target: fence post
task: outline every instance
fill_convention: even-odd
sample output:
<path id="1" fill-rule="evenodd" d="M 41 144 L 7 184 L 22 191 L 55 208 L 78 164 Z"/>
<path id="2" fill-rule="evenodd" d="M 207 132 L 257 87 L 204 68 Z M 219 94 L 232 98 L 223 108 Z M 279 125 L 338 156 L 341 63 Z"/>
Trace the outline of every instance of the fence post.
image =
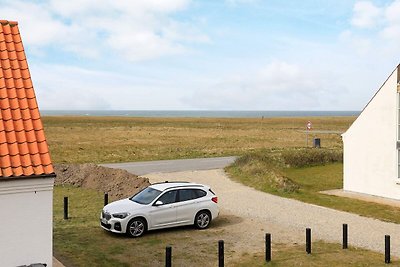
<path id="1" fill-rule="evenodd" d="M 171 267 L 172 265 L 172 250 L 171 246 L 167 246 L 166 248 L 166 252 L 165 265 L 167 267 Z"/>
<path id="2" fill-rule="evenodd" d="M 386 264 L 390 263 L 390 235 L 385 235 L 385 262 Z"/>
<path id="3" fill-rule="evenodd" d="M 306 228 L 306 250 L 307 254 L 311 254 L 311 230 L 310 228 Z"/>
<path id="4" fill-rule="evenodd" d="M 343 243 L 342 247 L 343 249 L 347 249 L 348 247 L 348 226 L 347 224 L 343 224 Z"/>
<path id="5" fill-rule="evenodd" d="M 68 218 L 68 197 L 64 197 L 64 220 L 67 220 Z"/>
<path id="6" fill-rule="evenodd" d="M 219 240 L 218 243 L 218 263 L 219 261 L 218 266 L 220 267 L 224 267 L 224 242 L 223 240 Z"/>
<path id="7" fill-rule="evenodd" d="M 104 193 L 104 205 L 105 207 L 108 203 L 108 193 L 106 193 L 108 192 Z"/>
<path id="8" fill-rule="evenodd" d="M 271 235 L 270 233 L 266 233 L 265 236 L 265 260 L 266 262 L 270 262 L 271 260 Z"/>

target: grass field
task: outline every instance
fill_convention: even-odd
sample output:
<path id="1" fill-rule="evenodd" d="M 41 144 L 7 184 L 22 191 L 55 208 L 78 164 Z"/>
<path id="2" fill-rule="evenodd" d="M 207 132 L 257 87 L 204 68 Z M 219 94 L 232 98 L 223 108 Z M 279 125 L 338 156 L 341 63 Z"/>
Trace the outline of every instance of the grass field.
<path id="1" fill-rule="evenodd" d="M 97 163 L 186 158 L 223 156 L 230 155 L 242 155 L 248 152 L 266 148 L 302 147 L 306 145 L 305 123 L 312 119 L 314 130 L 322 130 L 345 131 L 353 121 L 355 117 L 326 117 L 304 118 L 254 118 L 232 119 L 202 118 L 135 118 L 113 117 L 44 117 L 43 120 L 53 162 L 64 163 L 75 163 L 92 162 Z M 313 136 L 321 138 L 322 146 L 341 149 L 342 143 L 340 134 L 309 134 L 309 144 Z"/>
<path id="2" fill-rule="evenodd" d="M 342 266 L 354 267 L 367 266 L 387 266 L 383 260 L 383 255 L 378 253 L 356 248 L 350 248 L 344 251 L 339 244 L 333 244 L 321 242 L 315 242 L 313 245 L 313 252 L 309 255 L 304 252 L 304 245 L 295 245 L 291 246 L 285 245 L 275 245 L 272 249 L 272 261 L 268 263 L 262 262 L 265 256 L 261 253 L 250 255 L 243 255 L 241 259 L 237 262 L 231 265 L 235 267 L 246 267 L 250 266 L 254 267 L 269 266 L 283 267 L 290 266 L 305 266 L 310 267 L 331 266 L 335 267 Z M 391 263 L 398 264 L 397 259 L 393 259 Z"/>
<path id="3" fill-rule="evenodd" d="M 99 227 L 99 214 L 102 208 L 103 200 L 102 194 L 93 190 L 71 187 L 56 186 L 54 192 L 54 246 L 55 256 L 67 266 L 108 266 L 112 267 L 127 266 L 163 266 L 165 257 L 165 246 L 172 246 L 173 266 L 218 266 L 217 251 L 217 242 L 221 239 L 225 240 L 225 261 L 228 266 L 327 266 L 327 262 L 331 266 L 383 266 L 383 255 L 378 253 L 360 249 L 352 248 L 348 250 L 342 250 L 339 244 L 329 244 L 321 242 L 313 242 L 313 252 L 310 256 L 306 254 L 304 245 L 295 245 L 273 244 L 272 249 L 272 263 L 264 264 L 263 246 L 251 253 L 236 251 L 231 248 L 243 241 L 235 239 L 230 232 L 225 230 L 233 223 L 232 218 L 221 218 L 214 222 L 211 228 L 204 231 L 195 230 L 191 227 L 184 227 L 150 232 L 141 238 L 135 239 L 129 238 L 123 235 L 112 234 L 104 231 Z M 69 196 L 69 211 L 70 219 L 63 220 L 63 196 Z"/>
<path id="4" fill-rule="evenodd" d="M 162 118 L 61 117 L 44 117 L 46 135 L 54 162 L 80 163 L 87 162 L 97 163 L 220 156 L 233 155 L 245 156 L 254 153 L 288 151 L 305 146 L 305 135 L 304 130 L 306 121 L 311 119 L 315 130 L 345 131 L 355 118 L 353 117 L 311 118 L 224 119 Z M 85 266 L 89 263 L 96 266 L 161 266 L 164 262 L 165 245 L 173 245 L 173 263 L 177 266 L 217 266 L 217 240 L 222 239 L 226 240 L 226 247 L 233 247 L 237 240 L 232 240 L 232 235 L 226 230 L 233 222 L 234 218 L 222 218 L 211 228 L 206 231 L 196 231 L 190 228 L 182 228 L 153 232 L 139 239 L 132 239 L 104 232 L 98 225 L 98 218 L 103 202 L 101 193 L 86 189 L 56 186 L 54 193 L 54 247 L 55 255 L 68 266 Z M 262 170 L 268 170 L 271 165 L 251 167 L 243 172 L 243 166 L 233 166 L 228 170 L 234 178 L 257 189 L 286 197 L 294 198 L 307 202 L 353 212 L 389 221 L 399 222 L 400 211 L 383 205 L 373 205 L 369 203 L 319 194 L 319 190 L 340 188 L 342 179 L 341 164 L 335 163 L 322 166 L 287 168 L 279 167 L 280 173 L 299 187 L 292 192 L 279 189 L 276 185 L 272 187 L 263 176 Z M 253 253 L 240 253 L 234 250 L 225 250 L 228 266 L 325 266 L 328 261 L 330 266 L 381 266 L 384 258 L 381 254 L 354 248 L 346 251 L 341 250 L 339 245 L 319 242 L 314 245 L 314 254 L 306 256 L 302 245 L 274 245 L 273 262 L 267 265 L 263 263 L 262 247 Z M 336 151 L 342 151 L 342 142 L 339 134 L 310 134 L 309 141 L 314 137 L 321 138 L 323 147 Z M 62 219 L 62 196 L 70 196 L 70 219 L 66 221 Z"/>

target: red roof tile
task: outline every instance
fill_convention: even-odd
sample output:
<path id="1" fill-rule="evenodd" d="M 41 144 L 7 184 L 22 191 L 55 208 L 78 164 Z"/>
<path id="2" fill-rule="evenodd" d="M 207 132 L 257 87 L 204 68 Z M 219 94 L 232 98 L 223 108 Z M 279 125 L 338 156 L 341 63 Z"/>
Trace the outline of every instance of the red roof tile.
<path id="1" fill-rule="evenodd" d="M 53 176 L 54 172 L 49 153 L 49 151 L 43 128 L 32 82 L 17 22 L 0 20 L 0 180 L 10 178 L 29 178 L 30 176 L 45 175 Z"/>

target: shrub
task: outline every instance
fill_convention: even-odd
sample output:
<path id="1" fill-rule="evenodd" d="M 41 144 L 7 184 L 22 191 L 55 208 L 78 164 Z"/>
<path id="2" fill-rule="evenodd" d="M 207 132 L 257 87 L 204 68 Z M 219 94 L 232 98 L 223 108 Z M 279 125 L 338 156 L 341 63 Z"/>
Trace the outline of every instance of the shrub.
<path id="1" fill-rule="evenodd" d="M 306 148 L 307 149 L 289 150 L 283 151 L 281 155 L 283 159 L 284 163 L 290 167 L 302 167 L 318 165 L 337 162 L 343 162 L 343 155 L 342 151 L 326 149 Z"/>

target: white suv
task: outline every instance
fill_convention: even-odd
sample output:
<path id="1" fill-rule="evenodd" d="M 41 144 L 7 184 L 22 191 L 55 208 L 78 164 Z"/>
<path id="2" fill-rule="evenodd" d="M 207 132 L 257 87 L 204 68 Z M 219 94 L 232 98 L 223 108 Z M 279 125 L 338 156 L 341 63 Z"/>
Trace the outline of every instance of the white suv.
<path id="1" fill-rule="evenodd" d="M 199 184 L 183 182 L 165 182 L 151 185 L 131 197 L 110 203 L 103 208 L 100 219 L 101 227 L 106 230 L 117 233 L 126 233 L 133 237 L 137 237 L 141 236 L 148 230 L 187 225 L 194 225 L 200 229 L 204 229 L 208 227 L 211 221 L 219 215 L 219 209 L 217 205 L 218 199 L 209 186 Z"/>

